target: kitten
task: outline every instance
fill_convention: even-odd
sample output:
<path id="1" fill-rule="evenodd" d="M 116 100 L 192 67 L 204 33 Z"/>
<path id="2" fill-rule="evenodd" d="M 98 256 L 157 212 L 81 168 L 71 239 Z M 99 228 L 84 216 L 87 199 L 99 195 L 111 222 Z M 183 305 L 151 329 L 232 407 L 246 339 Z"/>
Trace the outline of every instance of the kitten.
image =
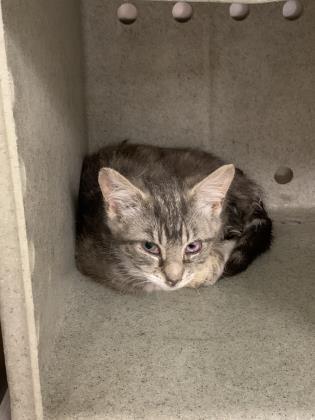
<path id="1" fill-rule="evenodd" d="M 176 290 L 182 288 L 213 284 L 223 275 L 233 275 L 242 271 L 260 254 L 270 248 L 272 237 L 272 223 L 263 206 L 261 189 L 240 170 L 205 152 L 187 149 L 172 149 L 128 144 L 124 143 L 119 146 L 108 146 L 84 160 L 81 178 L 77 224 L 77 244 L 76 259 L 79 270 L 84 274 L 101 281 L 113 288 L 123 291 Z"/>

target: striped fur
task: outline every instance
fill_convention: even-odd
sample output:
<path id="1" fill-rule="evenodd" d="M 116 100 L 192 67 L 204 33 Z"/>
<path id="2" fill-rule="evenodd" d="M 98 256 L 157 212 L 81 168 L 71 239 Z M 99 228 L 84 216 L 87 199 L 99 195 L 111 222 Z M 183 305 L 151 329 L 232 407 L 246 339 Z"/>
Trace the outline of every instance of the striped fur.
<path id="1" fill-rule="evenodd" d="M 121 291 L 156 290 L 175 290 L 182 287 L 198 287 L 202 285 L 213 284 L 223 275 L 233 275 L 242 271 L 260 254 L 270 248 L 272 237 L 272 223 L 263 205 L 261 189 L 240 170 L 236 169 L 233 181 L 224 199 L 222 208 L 211 204 L 211 197 L 221 197 L 201 182 L 225 163 L 221 160 L 203 151 L 187 149 L 170 149 L 124 143 L 119 146 L 109 146 L 86 158 L 83 165 L 80 188 L 77 221 L 77 243 L 76 258 L 78 268 L 85 274 Z M 188 242 L 202 240 L 202 250 L 198 255 L 188 256 L 182 253 Z M 145 241 L 157 243 L 162 251 L 159 258 L 144 252 L 140 245 Z M 180 276 L 176 284 L 171 286 L 167 277 L 176 267 Z M 98 180 L 103 168 L 115 169 L 104 172 L 104 192 L 100 187 Z M 201 186 L 196 194 L 192 194 L 199 182 Z M 112 205 L 112 198 L 118 200 Z"/>

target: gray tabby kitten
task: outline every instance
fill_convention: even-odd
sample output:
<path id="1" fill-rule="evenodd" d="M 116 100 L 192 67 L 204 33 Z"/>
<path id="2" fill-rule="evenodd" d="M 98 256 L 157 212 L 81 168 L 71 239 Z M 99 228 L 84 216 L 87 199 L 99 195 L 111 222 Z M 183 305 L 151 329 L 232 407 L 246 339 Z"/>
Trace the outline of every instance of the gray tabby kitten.
<path id="1" fill-rule="evenodd" d="M 254 258 L 270 247 L 272 236 L 272 224 L 263 206 L 260 188 L 232 165 L 226 165 L 219 159 L 202 151 L 187 149 L 172 149 L 128 144 L 124 143 L 119 146 L 106 147 L 85 159 L 82 171 L 77 222 L 77 266 L 82 273 L 121 291 L 132 291 L 175 290 L 185 287 L 195 288 L 213 284 L 223 275 L 233 275 L 247 268 Z"/>

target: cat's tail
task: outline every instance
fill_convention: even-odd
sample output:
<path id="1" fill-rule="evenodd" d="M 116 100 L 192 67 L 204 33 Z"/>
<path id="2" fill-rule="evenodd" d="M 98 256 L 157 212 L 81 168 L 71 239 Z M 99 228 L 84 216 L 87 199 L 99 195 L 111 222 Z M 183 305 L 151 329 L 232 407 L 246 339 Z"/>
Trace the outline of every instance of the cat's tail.
<path id="1" fill-rule="evenodd" d="M 272 222 L 267 213 L 261 201 L 255 208 L 250 218 L 245 225 L 241 235 L 238 238 L 235 246 L 225 266 L 224 273 L 225 276 L 231 276 L 244 271 L 255 258 L 270 248 L 273 239 L 272 230 Z"/>

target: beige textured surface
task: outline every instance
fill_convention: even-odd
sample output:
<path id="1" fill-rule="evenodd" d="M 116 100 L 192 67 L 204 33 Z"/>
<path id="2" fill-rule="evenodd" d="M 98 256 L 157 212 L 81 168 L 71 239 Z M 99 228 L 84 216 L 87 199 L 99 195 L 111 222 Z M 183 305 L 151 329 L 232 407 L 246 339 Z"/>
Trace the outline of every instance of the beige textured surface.
<path id="1" fill-rule="evenodd" d="M 44 386 L 45 396 L 46 416 L 55 420 L 85 419 L 90 420 L 176 420 L 248 420 L 311 420 L 315 415 L 314 320 L 315 277 L 314 254 L 315 214 L 285 214 L 276 215 L 276 239 L 272 251 L 261 258 L 244 273 L 233 279 L 226 279 L 211 287 L 199 291 L 189 290 L 151 295 L 143 297 L 122 296 L 86 279 L 78 279 L 66 320 L 56 344 L 50 379 Z"/>
<path id="2" fill-rule="evenodd" d="M 3 1 L 3 8 L 9 64 L 14 81 L 16 101 L 14 111 L 17 133 L 19 154 L 25 165 L 26 179 L 25 207 L 26 211 L 27 233 L 31 249 L 33 248 L 34 271 L 32 276 L 37 334 L 39 338 L 40 362 L 41 374 L 44 374 L 46 361 L 65 308 L 64 299 L 70 291 L 73 283 L 74 261 L 74 209 L 79 180 L 82 159 L 86 144 L 85 134 L 82 89 L 80 22 L 80 11 L 76 0 L 51 0 L 47 1 L 35 0 L 24 1 L 16 0 Z"/>
<path id="3" fill-rule="evenodd" d="M 250 16 L 240 23 L 229 17 L 228 5 L 208 4 L 195 4 L 193 19 L 185 24 L 176 23 L 171 16 L 171 6 L 166 3 L 135 1 L 139 14 L 137 21 L 131 26 L 122 25 L 116 18 L 116 8 L 120 1 L 82 0 L 86 59 L 87 87 L 86 91 L 90 145 L 93 150 L 110 140 L 118 142 L 125 138 L 150 144 L 200 146 L 238 164 L 245 169 L 266 188 L 271 206 L 277 207 L 311 207 L 315 205 L 315 144 L 314 140 L 315 124 L 315 33 L 314 29 L 315 1 L 304 0 L 305 10 L 303 16 L 294 22 L 283 19 L 281 3 L 251 6 Z M 294 180 L 289 185 L 279 186 L 272 177 L 279 165 L 293 168 Z"/>
<path id="4" fill-rule="evenodd" d="M 25 218 L 18 157 L 15 124 L 13 113 L 14 94 L 8 70 L 0 1 L 0 192 L 0 314 L 4 348 L 7 370 L 8 385 L 10 389 L 12 417 L 13 420 L 42 420 L 41 394 L 39 380 L 37 342 L 35 329 L 34 310 L 26 231 Z"/>
<path id="5" fill-rule="evenodd" d="M 41 409 L 37 365 L 36 332 L 39 344 L 39 363 L 46 419 L 59 420 L 200 419 L 290 419 L 309 420 L 315 416 L 314 373 L 314 265 L 315 203 L 315 94 L 315 1 L 305 0 L 304 16 L 292 23 L 282 18 L 282 4 L 252 5 L 249 18 L 237 23 L 229 17 L 227 4 L 194 4 L 194 18 L 185 24 L 174 22 L 170 4 L 135 0 L 140 15 L 134 25 L 124 26 L 115 18 L 119 0 L 82 0 L 83 39 L 85 48 L 86 98 L 90 150 L 128 138 L 134 141 L 172 146 L 193 145 L 215 152 L 244 168 L 265 187 L 271 206 L 281 210 L 276 215 L 276 241 L 272 251 L 261 258 L 244 274 L 199 292 L 185 290 L 175 293 L 141 297 L 121 296 L 80 276 L 74 269 L 74 209 L 82 158 L 87 149 L 81 51 L 80 8 L 77 0 L 2 0 L 9 65 L 13 79 L 15 105 L 8 104 L 14 137 L 0 144 L 1 223 L 0 306 L 14 420 L 41 420 Z M 272 176 L 279 166 L 290 166 L 294 173 L 293 181 L 286 185 L 277 185 Z M 0 121 L 0 138 L 7 139 L 7 127 Z M 285 213 L 285 208 L 308 208 L 307 212 Z M 1 90 L 1 98 L 10 97 L 10 80 L 5 80 L 6 96 Z M 32 278 L 35 314 L 33 308 L 30 274 Z M 15 149 L 16 134 L 20 163 Z"/>
<path id="6" fill-rule="evenodd" d="M 3 420 L 11 420 L 12 418 L 11 419 L 10 400 L 9 394 L 7 391 L 1 402 L 0 403 L 0 419 Z"/>

